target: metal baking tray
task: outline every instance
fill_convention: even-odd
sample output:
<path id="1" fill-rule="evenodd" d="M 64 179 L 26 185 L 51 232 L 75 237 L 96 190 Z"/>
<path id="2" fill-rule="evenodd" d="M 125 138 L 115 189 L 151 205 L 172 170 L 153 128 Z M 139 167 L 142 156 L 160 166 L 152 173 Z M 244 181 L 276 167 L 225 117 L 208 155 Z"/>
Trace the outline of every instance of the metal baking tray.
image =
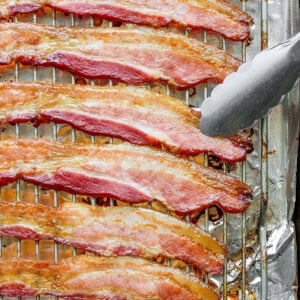
<path id="1" fill-rule="evenodd" d="M 299 81 L 282 104 L 275 108 L 269 118 L 262 120 L 254 130 L 253 136 L 255 151 L 247 157 L 247 161 L 233 166 L 224 164 L 219 167 L 251 185 L 253 192 L 253 201 L 247 212 L 239 215 L 222 214 L 215 208 L 206 210 L 199 218 L 198 224 L 227 245 L 229 250 L 223 274 L 215 277 L 206 276 L 206 279 L 217 287 L 224 299 L 297 299 L 297 282 L 295 234 L 292 218 L 295 203 L 296 171 L 296 161 L 298 145 L 300 102 Z M 245 10 L 255 19 L 251 31 L 252 40 L 249 44 L 225 40 L 219 35 L 204 31 L 179 30 L 171 27 L 164 29 L 183 33 L 223 49 L 244 61 L 249 60 L 266 47 L 275 45 L 287 39 L 300 30 L 299 21 L 299 4 L 295 1 L 244 1 L 232 0 L 231 2 Z M 76 250 L 49 242 L 20 241 L 13 238 L 0 238 L 0 257 L 35 257 L 56 262 L 65 256 L 76 255 Z M 69 127 L 56 124 L 43 125 L 37 129 L 30 124 L 17 124 L 2 127 L 0 138 L 28 136 L 33 137 L 43 136 L 57 140 L 88 141 L 95 143 L 115 142 L 114 139 L 89 136 L 73 130 Z M 111 81 L 92 81 L 74 77 L 67 73 L 53 68 L 40 68 L 26 67 L 17 64 L 7 67 L 0 67 L 1 81 L 44 81 L 65 83 L 104 84 L 117 84 Z M 0 200 L 10 199 L 50 204 L 56 206 L 63 201 L 78 201 L 78 197 L 64 193 L 44 189 L 19 181 L 1 189 Z M 78 17 L 46 9 L 38 14 L 17 16 L 9 21 L 36 22 L 54 25 L 81 26 L 127 26 L 88 17 Z M 166 86 L 158 84 L 147 85 L 147 87 L 175 96 L 196 107 L 201 106 L 202 101 L 209 95 L 214 85 L 208 82 L 200 85 L 193 90 L 178 92 Z M 199 161 L 208 166 L 210 159 L 209 153 L 199 157 Z M 97 199 L 85 199 L 81 196 L 81 200 L 87 201 L 92 205 L 98 205 Z M 111 206 L 117 204 L 112 199 L 108 199 Z M 39 299 L 53 299 L 48 297 L 35 297 Z"/>

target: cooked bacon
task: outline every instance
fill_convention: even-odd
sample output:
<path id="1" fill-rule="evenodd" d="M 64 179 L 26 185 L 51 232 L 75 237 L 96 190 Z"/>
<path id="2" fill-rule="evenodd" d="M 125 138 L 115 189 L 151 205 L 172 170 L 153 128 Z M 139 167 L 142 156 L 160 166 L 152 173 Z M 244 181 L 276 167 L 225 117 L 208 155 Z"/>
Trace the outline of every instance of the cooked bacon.
<path id="1" fill-rule="evenodd" d="M 209 168 L 202 167 L 187 160 L 162 152 L 153 149 L 125 144 L 100 146 L 83 144 L 61 143 L 40 138 L 38 139 L 28 139 L 8 140 L 0 142 L 0 187 L 12 182 L 19 178 L 46 188 L 52 188 L 72 193 L 96 197 L 101 196 L 111 197 L 129 203 L 140 203 L 155 200 L 159 201 L 169 209 L 182 215 L 200 211 L 212 205 L 217 205 L 226 212 L 235 213 L 245 211 L 250 203 L 251 189 L 244 183 L 236 179 Z"/>
<path id="2" fill-rule="evenodd" d="M 194 225 L 188 224 L 173 217 L 151 210 L 133 207 L 94 207 L 82 204 L 65 203 L 57 209 L 35 204 L 16 202 L 0 202 L 0 235 L 35 240 L 50 239 L 60 243 L 106 256 L 138 256 L 146 258 L 156 258 L 161 256 L 179 259 L 209 273 L 216 274 L 222 271 L 226 250 L 224 246 Z"/>
<path id="3" fill-rule="evenodd" d="M 30 23 L 0 23 L 0 64 L 8 64 L 14 61 L 18 61 L 25 65 L 46 66 L 54 66 L 87 78 L 112 78 L 136 85 L 160 80 L 180 89 L 188 88 L 210 79 L 217 82 L 222 82 L 225 77 L 238 68 L 241 62 L 223 51 L 191 38 L 182 35 L 153 30 L 114 28 L 116 29 L 61 27 L 55 27 Z"/>
<path id="4" fill-rule="evenodd" d="M 246 156 L 246 150 L 236 143 L 244 142 L 242 137 L 233 142 L 229 139 L 218 137 L 214 138 L 203 135 L 199 129 L 200 114 L 190 108 L 182 101 L 143 89 L 128 87 L 96 87 L 75 85 L 66 85 L 39 83 L 15 83 L 0 83 L 0 124 L 15 123 L 34 121 L 36 125 L 49 121 L 71 125 L 77 129 L 93 135 L 103 135 L 120 138 L 131 143 L 141 145 L 148 145 L 167 148 L 173 152 L 188 155 L 196 155 L 200 153 L 209 151 L 223 160 L 229 162 L 235 162 L 244 160 Z M 251 139 L 247 138 L 249 148 L 252 144 Z"/>
<path id="5" fill-rule="evenodd" d="M 112 0 L 95 0 L 91 1 L 77 0 L 22 0 L 16 1 L 6 0 L 1 2 L 0 7 L 0 16 L 4 17 L 13 16 L 19 13 L 27 13 L 34 12 L 43 7 L 47 6 L 66 13 L 97 16 L 105 19 L 132 23 L 155 27 L 161 27 L 173 24 L 194 29 L 198 29 L 202 28 L 220 33 L 229 39 L 241 41 L 248 39 L 250 34 L 249 27 L 252 23 L 252 18 L 245 12 L 224 0 L 191 0 L 187 1 L 183 0 Z"/>
<path id="6" fill-rule="evenodd" d="M 83 299 L 120 300 L 131 299 L 135 300 L 140 299 L 181 299 L 190 300 L 205 299 L 210 300 L 219 299 L 215 290 L 203 283 L 194 275 L 186 273 L 178 269 L 167 267 L 144 259 L 128 258 L 110 258 L 83 256 L 78 256 L 72 258 L 63 260 L 57 264 L 51 264 L 47 262 L 32 260 L 19 259 L 11 260 L 0 260 L 0 295 L 5 296 L 19 296 L 24 297 L 41 295 L 50 296 L 55 296 L 65 299 Z"/>

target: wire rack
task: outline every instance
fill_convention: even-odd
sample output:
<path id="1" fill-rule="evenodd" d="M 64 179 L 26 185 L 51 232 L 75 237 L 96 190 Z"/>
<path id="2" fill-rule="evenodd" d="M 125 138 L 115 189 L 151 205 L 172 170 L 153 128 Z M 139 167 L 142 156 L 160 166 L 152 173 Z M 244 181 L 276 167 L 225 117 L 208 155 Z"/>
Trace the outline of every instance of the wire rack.
<path id="1" fill-rule="evenodd" d="M 260 299 L 266 299 L 267 295 L 266 230 L 266 211 L 268 199 L 268 164 L 267 160 L 268 146 L 268 119 L 261 120 L 261 139 L 260 143 L 261 147 L 261 206 L 260 233 L 259 238 L 261 253 L 261 292 Z M 238 293 L 233 295 L 227 283 L 228 279 L 228 260 L 226 257 L 221 292 L 224 299 L 255 299 L 255 296 L 252 298 L 247 285 L 247 279 L 246 260 L 247 256 L 246 249 L 246 213 L 243 213 L 241 217 L 242 222 L 241 231 L 242 242 L 241 249 L 242 262 L 239 289 Z M 76 16 L 72 15 L 66 16 L 54 10 L 49 10 L 46 17 L 35 14 L 25 17 L 25 21 L 40 22 L 47 20 L 47 23 L 54 26 L 58 25 L 58 20 L 62 17 L 68 26 L 81 25 L 82 20 Z M 179 97 L 188 104 L 199 106 L 202 100 L 209 96 L 211 88 L 209 83 L 205 83 L 197 88 L 197 95 L 202 94 L 196 102 L 193 100 L 189 90 L 175 96 Z M 267 1 L 261 1 L 261 49 L 266 49 L 268 42 L 268 5 Z M 23 242 L 12 238 L 5 238 L 0 237 L 0 257 L 2 257 L 3 251 L 6 246 L 12 243 L 16 243 L 16 250 L 15 257 L 21 257 Z M 23 201 L 22 191 L 26 183 L 20 181 L 9 187 L 15 190 L 15 201 Z M 54 83 L 61 82 L 62 77 L 55 68 L 50 68 L 46 79 L 50 80 Z M 54 140 L 58 140 L 59 125 L 54 123 L 48 126 L 48 137 Z M 35 81 L 40 80 L 39 75 L 39 69 L 35 67 L 30 68 L 26 66 L 27 78 L 29 73 L 29 77 L 31 81 Z M 222 218 L 223 228 L 223 243 L 228 244 L 227 214 L 223 214 Z M 237 175 L 241 179 L 246 183 L 247 165 L 245 162 L 239 164 L 238 169 L 240 170 Z M 14 66 L 14 80 L 19 81 L 24 70 L 17 62 Z M 58 244 L 53 243 L 53 260 L 56 264 L 59 260 L 61 248 Z M 34 203 L 40 203 L 41 189 L 37 186 L 32 186 L 34 195 Z M 209 227 L 209 211 L 207 208 L 201 218 L 205 220 L 201 224 L 207 231 Z M 246 42 L 240 44 L 240 57 L 244 62 L 246 59 Z M 36 258 L 41 258 L 42 249 L 39 241 L 35 241 L 35 254 Z M 23 124 L 15 124 L 15 138 L 20 138 L 22 135 L 22 128 Z M 59 203 L 59 192 L 53 190 L 53 206 L 57 207 Z M 201 39 L 206 43 L 210 43 L 210 35 L 205 31 L 201 33 Z M 64 75 L 64 82 L 68 81 L 75 85 L 76 79 L 74 76 Z M 231 52 L 227 47 L 230 42 L 224 39 L 220 39 L 223 50 Z M 71 142 L 76 142 L 77 137 L 77 133 L 73 128 L 70 133 Z M 32 128 L 32 136 L 37 137 L 41 135 L 40 128 Z M 95 19 L 91 17 L 85 23 L 92 27 L 95 25 Z M 171 90 L 169 86 L 165 86 L 165 92 L 169 95 L 177 92 Z M 24 21 L 23 16 L 15 16 L 12 22 Z M 208 152 L 204 156 L 204 165 L 208 166 Z M 5 199 L 5 193 L 0 189 L 0 201 Z M 246 0 L 241 0 L 241 8 L 245 10 L 246 4 Z M 114 23 L 104 21 L 104 26 L 112 27 Z M 93 144 L 98 140 L 93 136 L 88 137 Z M 91 198 L 90 201 L 91 205 L 96 205 L 96 199 Z M 112 199 L 108 199 L 110 205 L 116 205 L 116 202 Z M 76 202 L 76 195 L 69 196 L 73 202 Z M 227 164 L 222 165 L 225 174 L 227 171 Z M 211 278 L 206 274 L 205 281 L 208 282 Z M 190 33 L 187 28 L 183 34 L 189 35 Z M 185 271 L 190 272 L 193 270 L 187 266 Z M 166 264 L 171 265 L 171 261 L 167 259 Z M 73 249 L 73 255 L 76 256 L 76 249 Z M 43 297 L 36 296 L 35 299 L 43 299 Z M 89 84 L 94 85 L 95 81 L 90 81 Z M 153 86 L 149 84 L 147 86 L 150 90 Z M 0 296 L 1 300 L 9 299 Z M 113 85 L 111 79 L 108 84 Z M 185 220 L 189 222 L 189 215 Z M 148 204 L 149 208 L 151 208 L 151 203 Z M 112 138 L 109 142 L 113 142 Z"/>

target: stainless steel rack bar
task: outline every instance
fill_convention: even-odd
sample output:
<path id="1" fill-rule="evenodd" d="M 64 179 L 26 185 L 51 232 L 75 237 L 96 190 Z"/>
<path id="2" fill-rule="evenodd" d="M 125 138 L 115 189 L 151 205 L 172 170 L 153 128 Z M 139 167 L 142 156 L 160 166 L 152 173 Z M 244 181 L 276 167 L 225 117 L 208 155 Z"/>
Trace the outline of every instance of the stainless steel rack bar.
<path id="1" fill-rule="evenodd" d="M 261 265 L 261 299 L 267 299 L 268 293 L 267 263 L 267 218 L 268 196 L 268 130 L 268 116 L 261 120 L 261 194 L 260 217 L 260 227 L 259 231 L 260 249 L 260 253 L 261 257 L 260 261 Z M 268 48 L 268 0 L 261 1 L 261 17 L 262 15 L 261 24 L 261 50 Z"/>

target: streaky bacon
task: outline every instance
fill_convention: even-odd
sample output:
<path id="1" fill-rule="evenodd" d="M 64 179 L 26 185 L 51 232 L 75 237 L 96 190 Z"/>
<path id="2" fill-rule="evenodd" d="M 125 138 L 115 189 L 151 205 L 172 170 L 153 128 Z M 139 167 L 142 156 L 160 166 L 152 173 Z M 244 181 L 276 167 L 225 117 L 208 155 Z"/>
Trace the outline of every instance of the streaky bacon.
<path id="1" fill-rule="evenodd" d="M 45 188 L 52 188 L 72 193 L 96 197 L 103 196 L 111 197 L 129 203 L 139 203 L 157 200 L 171 210 L 183 215 L 193 212 L 198 212 L 212 205 L 217 205 L 226 212 L 238 213 L 246 210 L 250 203 L 251 191 L 250 187 L 237 179 L 210 168 L 202 167 L 188 160 L 163 152 L 154 149 L 126 144 L 114 144 L 105 146 L 56 142 L 41 138 L 35 139 L 0 140 L 0 187 L 12 182 L 19 178 L 34 184 L 38 184 Z"/>
<path id="2" fill-rule="evenodd" d="M 208 234 L 203 232 L 196 226 L 167 215 L 151 210 L 133 207 L 94 207 L 83 204 L 65 203 L 57 209 L 35 204 L 16 202 L 0 202 L 0 236 L 12 236 L 21 239 L 41 240 L 48 239 L 80 249 L 106 256 L 137 256 L 155 259 L 161 256 L 179 259 L 209 273 L 216 274 L 222 272 L 226 248 Z"/>
<path id="3" fill-rule="evenodd" d="M 0 124 L 15 123 L 34 121 L 37 126 L 42 123 L 52 121 L 58 123 L 69 124 L 78 130 L 94 135 L 103 135 L 120 138 L 131 143 L 141 145 L 149 145 L 168 149 L 175 153 L 187 155 L 195 155 L 205 152 L 210 152 L 224 161 L 231 162 L 241 161 L 245 159 L 247 150 L 253 150 L 251 138 L 246 138 L 246 142 L 239 138 L 235 140 L 219 137 L 212 138 L 202 134 L 199 128 L 200 113 L 193 110 L 181 100 L 155 93 L 145 89 L 129 87 L 97 87 L 60 84 L 7 82 L 0 84 Z"/>
<path id="4" fill-rule="evenodd" d="M 165 266 L 143 259 L 119 257 L 120 258 L 109 258 L 85 256 L 77 256 L 72 258 L 63 260 L 56 264 L 42 261 L 21 259 L 8 260 L 0 259 L 0 295 L 5 296 L 18 296 L 23 297 L 43 295 L 48 296 L 55 296 L 65 299 L 99 299 L 103 300 L 144 299 L 176 299 L 197 300 L 201 299 L 214 300 L 219 299 L 215 290 L 200 281 L 196 276 L 177 269 Z"/>
<path id="5" fill-rule="evenodd" d="M 96 16 L 109 20 L 119 21 L 155 27 L 161 27 L 173 24 L 194 29 L 200 29 L 202 28 L 220 33 L 224 36 L 232 40 L 242 41 L 248 39 L 250 34 L 249 26 L 253 23 L 252 18 L 246 13 L 237 7 L 226 1 L 222 0 L 150 0 L 95 0 L 91 1 L 77 0 L 28 0 L 14 1 L 6 0 L 1 2 L 0 7 L 0 16 L 4 17 L 13 16 L 19 13 L 27 13 L 34 12 L 41 8 L 46 6 L 67 13 Z"/>
<path id="6" fill-rule="evenodd" d="M 222 82 L 227 75 L 237 70 L 240 61 L 223 51 L 194 39 L 177 34 L 158 30 L 126 28 L 85 28 L 48 26 L 40 24 L 19 23 L 0 23 L 0 64 L 8 64 L 13 61 L 17 61 L 25 65 L 44 66 L 54 66 L 68 71 L 77 75 L 92 79 L 109 78 L 136 85 L 157 81 L 163 81 L 179 89 L 186 89 L 208 80 Z"/>

